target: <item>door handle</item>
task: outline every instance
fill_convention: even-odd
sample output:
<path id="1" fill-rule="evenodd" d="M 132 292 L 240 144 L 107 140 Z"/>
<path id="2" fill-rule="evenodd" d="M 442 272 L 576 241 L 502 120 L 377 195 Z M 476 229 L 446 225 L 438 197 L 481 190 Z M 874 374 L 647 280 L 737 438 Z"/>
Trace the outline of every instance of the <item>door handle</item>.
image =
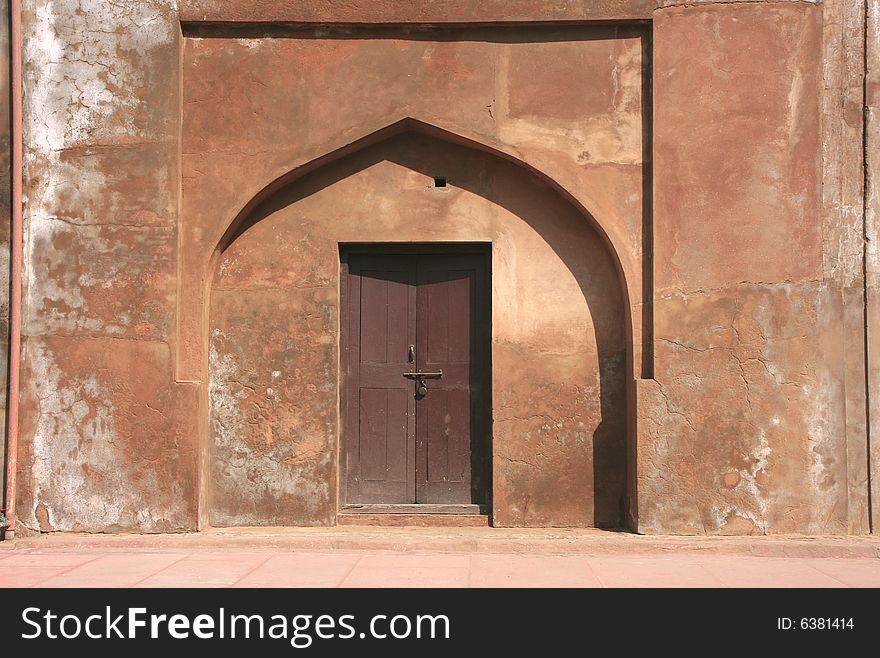
<path id="1" fill-rule="evenodd" d="M 443 375 L 442 370 L 437 372 L 409 372 L 403 373 L 404 377 L 417 380 L 426 379 L 441 379 Z"/>

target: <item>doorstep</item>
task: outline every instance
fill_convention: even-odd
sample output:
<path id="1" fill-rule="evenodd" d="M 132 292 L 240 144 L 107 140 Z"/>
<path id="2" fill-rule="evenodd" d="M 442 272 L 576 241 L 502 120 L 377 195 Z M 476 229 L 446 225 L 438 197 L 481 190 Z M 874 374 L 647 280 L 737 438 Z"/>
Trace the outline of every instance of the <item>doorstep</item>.
<path id="1" fill-rule="evenodd" d="M 422 513 L 385 513 L 352 512 L 345 511 L 337 514 L 337 526 L 408 527 L 420 528 L 445 527 L 489 527 L 489 516 L 480 514 Z"/>

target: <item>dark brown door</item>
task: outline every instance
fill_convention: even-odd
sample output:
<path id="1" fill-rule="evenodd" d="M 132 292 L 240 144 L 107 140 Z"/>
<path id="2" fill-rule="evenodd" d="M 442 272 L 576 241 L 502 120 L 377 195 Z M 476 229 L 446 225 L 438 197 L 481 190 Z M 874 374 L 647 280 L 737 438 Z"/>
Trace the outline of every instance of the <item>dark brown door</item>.
<path id="1" fill-rule="evenodd" d="M 346 399 L 345 429 L 347 504 L 478 504 L 485 501 L 485 473 L 488 439 L 489 315 L 487 254 L 365 255 L 351 254 L 348 259 L 345 347 Z"/>

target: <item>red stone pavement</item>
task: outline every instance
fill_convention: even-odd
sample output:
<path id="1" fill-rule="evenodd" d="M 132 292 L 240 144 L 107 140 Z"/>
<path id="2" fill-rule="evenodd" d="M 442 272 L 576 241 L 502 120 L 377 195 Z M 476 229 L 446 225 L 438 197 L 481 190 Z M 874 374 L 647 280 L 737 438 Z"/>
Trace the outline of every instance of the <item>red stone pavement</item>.
<path id="1" fill-rule="evenodd" d="M 749 537 L 725 538 L 645 537 L 623 533 L 567 530 L 506 530 L 487 528 L 335 528 L 327 529 L 236 529 L 177 535 L 50 535 L 0 542 L 0 587 L 444 587 L 880 587 L 880 537 Z"/>

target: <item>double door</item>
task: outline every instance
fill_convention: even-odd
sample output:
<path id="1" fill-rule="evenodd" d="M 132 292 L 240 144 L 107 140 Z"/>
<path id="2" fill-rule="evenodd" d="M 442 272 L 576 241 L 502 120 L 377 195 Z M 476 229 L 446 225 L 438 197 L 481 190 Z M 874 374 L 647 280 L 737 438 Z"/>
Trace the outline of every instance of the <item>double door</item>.
<path id="1" fill-rule="evenodd" d="M 345 502 L 350 505 L 479 504 L 485 502 L 489 432 L 490 323 L 488 255 L 483 253 L 436 254 L 349 254 L 344 294 L 343 333 L 345 480 Z"/>

